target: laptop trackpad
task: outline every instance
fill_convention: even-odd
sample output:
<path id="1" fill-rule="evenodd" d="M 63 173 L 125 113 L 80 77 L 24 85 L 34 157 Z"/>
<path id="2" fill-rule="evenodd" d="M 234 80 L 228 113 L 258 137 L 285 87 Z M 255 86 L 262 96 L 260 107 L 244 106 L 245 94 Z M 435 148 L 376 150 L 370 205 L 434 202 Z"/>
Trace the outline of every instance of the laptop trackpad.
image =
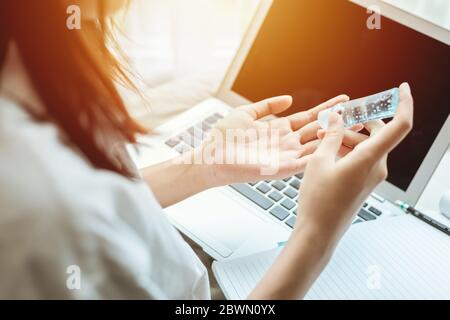
<path id="1" fill-rule="evenodd" d="M 227 193 L 220 189 L 206 191 L 165 210 L 170 217 L 181 230 L 190 233 L 199 240 L 213 249 L 225 258 L 229 256 L 241 246 L 250 238 L 258 236 L 261 231 L 266 229 L 267 221 L 264 220 L 251 213 L 252 208 L 233 200 Z"/>

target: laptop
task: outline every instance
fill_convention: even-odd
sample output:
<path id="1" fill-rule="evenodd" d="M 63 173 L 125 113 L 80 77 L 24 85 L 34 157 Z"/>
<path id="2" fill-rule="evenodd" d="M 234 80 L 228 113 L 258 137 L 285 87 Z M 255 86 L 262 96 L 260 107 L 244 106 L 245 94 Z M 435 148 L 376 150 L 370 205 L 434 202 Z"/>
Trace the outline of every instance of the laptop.
<path id="1" fill-rule="evenodd" d="M 413 130 L 403 143 L 390 154 L 388 166 L 390 174 L 387 180 L 381 184 L 358 211 L 354 224 L 404 214 L 393 202 L 400 200 L 414 206 L 449 146 L 450 128 L 448 86 L 448 76 L 450 72 L 450 31 L 407 13 L 382 1 L 346 0 L 263 0 L 260 4 L 238 51 L 215 97 L 206 100 L 156 129 L 151 137 L 142 137 L 143 147 L 133 157 L 140 168 L 175 157 L 198 146 L 218 120 L 226 116 L 235 107 L 278 95 L 291 94 L 295 103 L 283 116 L 305 110 L 342 93 L 348 94 L 352 98 L 358 98 L 396 87 L 404 81 L 410 82 L 415 100 L 415 122 Z M 198 244 L 216 260 L 224 260 L 273 248 L 278 243 L 288 239 L 297 217 L 298 190 L 302 182 L 302 173 L 284 180 L 232 185 L 206 191 L 164 210 L 172 223 L 185 235 Z M 367 8 L 377 5 L 381 11 L 381 29 L 369 29 L 366 22 L 371 13 Z"/>

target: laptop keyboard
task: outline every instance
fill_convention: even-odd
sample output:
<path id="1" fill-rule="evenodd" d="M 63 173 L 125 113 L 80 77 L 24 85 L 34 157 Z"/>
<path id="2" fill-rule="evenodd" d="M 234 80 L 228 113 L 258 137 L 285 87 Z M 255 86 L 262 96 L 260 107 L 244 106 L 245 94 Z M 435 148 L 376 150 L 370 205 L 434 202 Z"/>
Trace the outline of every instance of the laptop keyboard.
<path id="1" fill-rule="evenodd" d="M 296 222 L 298 212 L 299 190 L 303 176 L 301 173 L 292 177 L 281 180 L 271 181 L 270 180 L 254 183 L 249 183 L 230 185 L 231 188 L 258 206 L 276 219 L 281 223 L 293 229 Z M 165 144 L 179 153 L 182 154 L 199 146 L 207 136 L 213 126 L 224 117 L 216 112 L 194 126 L 189 128 L 183 132 L 166 140 Z M 381 216 L 382 212 L 376 208 L 365 203 L 358 213 L 357 217 L 352 223 L 357 223 L 374 220 Z"/>
<path id="2" fill-rule="evenodd" d="M 217 113 L 215 113 L 197 124 L 189 128 L 185 131 L 165 141 L 165 144 L 179 153 L 182 154 L 193 149 L 194 148 L 198 147 L 207 136 L 211 129 L 213 125 L 217 123 L 223 116 Z"/>

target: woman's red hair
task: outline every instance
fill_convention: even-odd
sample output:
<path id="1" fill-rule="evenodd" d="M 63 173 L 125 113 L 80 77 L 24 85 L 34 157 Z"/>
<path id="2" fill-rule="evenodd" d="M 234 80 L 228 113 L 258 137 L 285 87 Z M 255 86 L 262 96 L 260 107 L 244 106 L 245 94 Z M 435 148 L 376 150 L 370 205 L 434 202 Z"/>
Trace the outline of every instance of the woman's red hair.
<path id="1" fill-rule="evenodd" d="M 99 1 L 99 21 L 82 21 L 81 30 L 70 30 L 66 27 L 67 9 L 61 0 L 30 1 L 26 0 L 0 0 L 0 71 L 10 42 L 14 41 L 17 45 L 22 60 L 34 87 L 46 109 L 46 120 L 55 122 L 59 127 L 68 141 L 82 153 L 94 167 L 112 171 L 128 177 L 135 177 L 136 173 L 125 149 L 125 144 L 136 142 L 136 135 L 147 131 L 131 118 L 116 87 L 117 82 L 131 86 L 132 83 L 121 65 L 108 48 L 108 42 L 110 38 L 110 22 L 103 12 L 104 0 Z"/>

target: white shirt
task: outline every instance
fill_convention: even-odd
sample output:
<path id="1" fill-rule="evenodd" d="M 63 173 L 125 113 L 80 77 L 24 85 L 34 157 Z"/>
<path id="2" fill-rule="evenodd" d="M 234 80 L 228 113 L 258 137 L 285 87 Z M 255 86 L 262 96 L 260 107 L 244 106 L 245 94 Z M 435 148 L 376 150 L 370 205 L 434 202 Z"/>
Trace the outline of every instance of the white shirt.
<path id="1" fill-rule="evenodd" d="M 0 299 L 25 298 L 92 299 L 209 299 L 210 295 L 207 271 L 193 251 L 176 230 L 172 227 L 146 184 L 132 181 L 112 172 L 93 168 L 80 154 L 63 144 L 58 137 L 58 130 L 54 124 L 35 122 L 30 115 L 15 103 L 0 98 Z"/>

